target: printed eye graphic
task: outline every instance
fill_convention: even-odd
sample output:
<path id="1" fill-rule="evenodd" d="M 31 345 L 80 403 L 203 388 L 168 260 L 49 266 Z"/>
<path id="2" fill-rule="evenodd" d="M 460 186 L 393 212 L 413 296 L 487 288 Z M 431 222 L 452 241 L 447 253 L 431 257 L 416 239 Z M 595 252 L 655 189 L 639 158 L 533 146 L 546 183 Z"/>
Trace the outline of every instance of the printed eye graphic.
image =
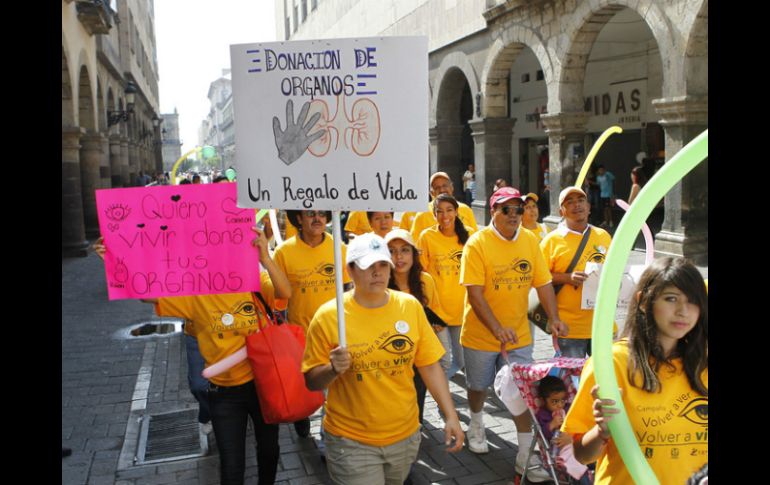
<path id="1" fill-rule="evenodd" d="M 688 404 L 684 410 L 679 415 L 679 417 L 683 417 L 696 424 L 704 426 L 708 425 L 708 398 L 697 398 Z"/>
<path id="2" fill-rule="evenodd" d="M 597 263 L 601 264 L 604 263 L 605 255 L 597 252 L 590 255 L 588 259 L 589 262 Z"/>
<path id="3" fill-rule="evenodd" d="M 531 269 L 530 263 L 526 260 L 522 260 L 514 264 L 513 267 L 514 270 L 520 273 L 529 273 Z"/>
<path id="4" fill-rule="evenodd" d="M 414 348 L 414 344 L 406 335 L 393 335 L 386 340 L 379 348 L 394 354 L 398 354 L 399 355 L 408 353 Z"/>
<path id="5" fill-rule="evenodd" d="M 231 313 L 238 314 L 246 316 L 254 316 L 256 312 L 255 311 L 255 307 L 253 303 L 249 302 L 243 302 Z"/>
<path id="6" fill-rule="evenodd" d="M 334 274 L 334 265 L 332 264 L 322 265 L 318 270 L 318 273 L 324 276 L 333 276 Z"/>
<path id="7" fill-rule="evenodd" d="M 119 222 L 124 220 L 130 215 L 131 211 L 129 207 L 122 204 L 113 204 L 106 209 L 105 212 L 106 215 L 110 220 Z"/>
<path id="8" fill-rule="evenodd" d="M 460 264 L 461 263 L 462 251 L 457 251 L 453 253 L 452 253 L 449 259 L 453 261 L 458 264 Z"/>

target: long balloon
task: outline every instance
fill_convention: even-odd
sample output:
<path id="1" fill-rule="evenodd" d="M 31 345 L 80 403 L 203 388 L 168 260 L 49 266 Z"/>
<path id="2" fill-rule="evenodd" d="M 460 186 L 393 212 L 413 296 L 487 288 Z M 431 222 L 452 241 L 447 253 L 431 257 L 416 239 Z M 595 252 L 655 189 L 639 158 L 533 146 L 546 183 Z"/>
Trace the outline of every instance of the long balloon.
<path id="1" fill-rule="evenodd" d="M 273 229 L 273 233 L 276 243 L 279 245 L 283 243 L 283 240 L 280 233 L 280 229 L 278 225 L 276 214 L 277 211 L 274 209 L 270 209 L 270 219 L 271 225 Z"/>
<path id="2" fill-rule="evenodd" d="M 652 233 L 649 227 L 645 222 L 642 227 L 642 232 L 644 236 L 646 245 L 645 246 L 646 249 L 645 266 L 649 266 L 653 262 L 654 258 L 654 241 Z M 624 200 L 620 199 L 616 199 L 616 202 L 624 211 L 628 212 L 630 206 Z"/>
<path id="3" fill-rule="evenodd" d="M 608 137 L 615 133 L 622 133 L 622 128 L 618 126 L 611 126 L 603 132 L 591 149 L 583 165 L 574 185 L 576 187 L 581 187 L 590 166 L 599 150 Z"/>
<path id="4" fill-rule="evenodd" d="M 640 450 L 618 389 L 618 382 L 613 363 L 612 350 L 612 330 L 616 304 L 621 284 L 621 278 L 635 239 L 642 225 L 662 197 L 677 183 L 708 156 L 708 130 L 705 130 L 681 150 L 657 172 L 641 191 L 626 215 L 621 220 L 610 247 L 600 279 L 597 294 L 597 299 L 592 326 L 592 353 L 594 361 L 596 382 L 600 387 L 601 398 L 609 398 L 620 404 L 618 408 L 620 412 L 609 424 L 611 435 L 627 469 L 637 484 L 660 484 Z"/>
<path id="5" fill-rule="evenodd" d="M 202 372 L 202 376 L 209 379 L 218 375 L 226 371 L 247 358 L 247 348 L 244 346 L 236 352 L 204 369 Z"/>

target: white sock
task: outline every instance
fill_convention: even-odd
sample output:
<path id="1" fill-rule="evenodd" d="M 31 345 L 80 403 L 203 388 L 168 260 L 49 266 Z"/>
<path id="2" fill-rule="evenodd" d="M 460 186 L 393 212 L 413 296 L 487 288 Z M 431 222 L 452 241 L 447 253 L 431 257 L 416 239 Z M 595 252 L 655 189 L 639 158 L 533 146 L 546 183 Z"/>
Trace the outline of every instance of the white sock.
<path id="1" fill-rule="evenodd" d="M 471 421 L 471 423 L 477 423 L 483 426 L 483 410 L 477 413 L 470 411 Z"/>
<path id="2" fill-rule="evenodd" d="M 533 440 L 533 433 L 529 432 L 525 433 L 517 432 L 519 451 L 517 456 L 525 457 L 528 452 Z"/>

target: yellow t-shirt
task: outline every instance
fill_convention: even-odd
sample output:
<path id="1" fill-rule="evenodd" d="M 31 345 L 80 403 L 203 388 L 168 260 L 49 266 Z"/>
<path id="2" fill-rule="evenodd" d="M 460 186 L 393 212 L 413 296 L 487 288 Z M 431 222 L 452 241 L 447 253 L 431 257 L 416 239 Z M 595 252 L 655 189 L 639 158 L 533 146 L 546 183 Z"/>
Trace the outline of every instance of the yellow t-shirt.
<path id="1" fill-rule="evenodd" d="M 659 374 L 662 389 L 660 393 L 649 393 L 630 384 L 627 373 L 629 351 L 626 339 L 613 343 L 613 360 L 624 406 L 642 453 L 662 484 L 684 484 L 690 476 L 708 462 L 708 398 L 700 395 L 691 388 L 683 371 L 681 359 L 673 360 L 676 371 L 671 371 L 666 365 L 662 365 Z M 589 391 L 595 384 L 592 358 L 589 358 L 584 367 L 579 388 L 561 430 L 576 435 L 586 434 L 595 424 L 592 407 L 594 400 Z M 615 445 L 611 439 L 597 462 L 595 485 L 634 483 Z M 702 373 L 703 382 L 708 387 L 708 369 Z M 635 379 L 637 383 L 641 382 L 641 375 Z"/>
<path id="2" fill-rule="evenodd" d="M 351 211 L 346 222 L 344 229 L 345 232 L 352 233 L 356 235 L 361 235 L 373 231 L 368 220 L 367 213 L 366 211 Z"/>
<path id="3" fill-rule="evenodd" d="M 402 228 L 408 231 L 411 229 L 413 221 L 417 213 L 415 212 L 403 212 L 399 221 L 394 223 L 394 228 Z"/>
<path id="4" fill-rule="evenodd" d="M 286 241 L 292 237 L 294 237 L 298 235 L 298 231 L 294 225 L 289 222 L 288 217 L 287 217 L 285 225 L 285 232 L 284 241 Z"/>
<path id="5" fill-rule="evenodd" d="M 363 307 L 356 302 L 351 291 L 344 294 L 347 345 L 352 357 L 351 368 L 332 382 L 329 387 L 323 426 L 328 432 L 372 446 L 387 446 L 405 439 L 419 428 L 418 415 L 413 366 L 422 367 L 436 363 L 444 353 L 444 349 L 429 324 L 422 306 L 414 297 L 403 292 L 388 290 L 390 297 L 386 306 L 372 309 Z M 328 364 L 330 351 L 339 345 L 336 302 L 330 300 L 319 309 L 308 329 L 307 344 L 302 364 L 302 372 L 306 373 L 317 366 Z"/>
<path id="6" fill-rule="evenodd" d="M 455 326 L 462 325 L 464 302 L 466 291 L 464 287 L 460 285 L 460 262 L 464 246 L 460 244 L 456 235 L 448 237 L 443 235 L 437 225 L 423 231 L 418 240 L 417 246 L 420 251 L 420 261 L 423 267 L 434 279 L 440 298 L 443 312 L 438 314 L 448 325 Z M 466 227 L 469 233 L 473 232 L 472 228 Z"/>
<path id="7" fill-rule="evenodd" d="M 549 231 L 546 225 L 541 223 L 537 223 L 537 229 L 531 229 L 521 226 L 523 228 L 533 233 L 536 237 L 539 243 L 542 241 L 549 232 Z"/>
<path id="8" fill-rule="evenodd" d="M 418 240 L 423 230 L 424 230 L 437 224 L 437 221 L 433 213 L 433 203 L 428 204 L 428 211 L 419 213 L 415 217 L 412 224 L 410 232 L 415 240 Z M 458 216 L 463 224 L 468 227 L 473 229 L 473 232 L 478 231 L 478 228 L 472 209 L 464 203 L 458 202 L 459 206 L 458 211 Z M 403 224 L 399 227 L 406 228 Z"/>
<path id="9" fill-rule="evenodd" d="M 259 318 L 266 325 L 267 320 L 260 305 L 255 305 L 251 292 L 239 293 L 170 297 L 159 298 L 154 310 L 158 316 L 174 316 L 187 319 L 186 327 L 191 326 L 191 334 L 197 338 L 200 351 L 207 367 L 234 353 L 245 345 L 245 337 L 259 331 Z M 238 386 L 253 379 L 252 369 L 247 359 L 223 373 L 210 379 L 214 384 L 222 386 Z M 274 290 L 266 270 L 260 274 L 261 292 L 270 306 L 274 307 Z"/>
<path id="10" fill-rule="evenodd" d="M 576 289 L 573 285 L 563 285 L 557 296 L 557 301 L 560 319 L 568 325 L 569 332 L 566 338 L 581 339 L 587 339 L 591 338 L 593 310 L 581 310 L 582 285 Z M 546 236 L 540 244 L 544 256 L 549 270 L 553 273 L 565 273 L 575 254 L 583 235 L 569 230 L 564 226 L 560 226 Z M 572 271 L 584 271 L 587 262 L 603 263 L 611 242 L 611 237 L 608 231 L 590 225 L 591 234 L 579 261 Z"/>
<path id="11" fill-rule="evenodd" d="M 423 271 L 421 274 L 421 281 L 423 285 L 423 292 L 427 299 L 427 306 L 444 320 L 443 310 L 440 297 L 437 288 L 435 281 L 429 273 Z"/>
<path id="12" fill-rule="evenodd" d="M 538 246 L 536 237 L 529 231 L 518 230 L 513 240 L 506 240 L 497 231 L 492 224 L 470 237 L 464 248 L 461 261 L 460 282 L 466 286 L 483 286 L 483 295 L 495 316 L 503 327 L 514 329 L 518 337 L 518 343 L 506 345 L 508 350 L 523 347 L 533 343 L 527 316 L 528 294 L 531 287 L 538 288 L 551 282 L 551 276 Z M 463 324 L 460 341 L 463 345 L 473 349 L 485 351 L 499 351 L 502 345 L 476 315 L 466 294 Z"/>
<path id="13" fill-rule="evenodd" d="M 319 246 L 312 248 L 297 236 L 285 241 L 275 251 L 274 260 L 287 277 L 291 285 L 292 295 L 288 302 L 288 318 L 290 323 L 301 325 L 306 329 L 318 308 L 327 301 L 336 297 L 334 254 L 334 244 L 331 236 L 325 233 L 323 242 Z M 346 247 L 343 243 L 342 248 L 343 276 L 343 284 L 351 281 L 344 266 L 346 255 Z"/>

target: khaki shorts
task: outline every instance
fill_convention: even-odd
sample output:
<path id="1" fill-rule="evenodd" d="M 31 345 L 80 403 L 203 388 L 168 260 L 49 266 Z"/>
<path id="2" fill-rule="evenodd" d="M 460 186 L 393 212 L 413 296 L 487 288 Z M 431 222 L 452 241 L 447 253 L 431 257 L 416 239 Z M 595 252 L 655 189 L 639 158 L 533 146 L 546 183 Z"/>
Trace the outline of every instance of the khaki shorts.
<path id="1" fill-rule="evenodd" d="M 333 435 L 328 432 L 323 433 L 326 446 L 326 456 L 328 472 L 333 483 L 343 485 L 402 485 L 409 473 L 411 465 L 416 461 L 421 439 L 420 429 L 403 440 L 388 446 L 382 447 L 371 446 L 346 438 Z"/>

